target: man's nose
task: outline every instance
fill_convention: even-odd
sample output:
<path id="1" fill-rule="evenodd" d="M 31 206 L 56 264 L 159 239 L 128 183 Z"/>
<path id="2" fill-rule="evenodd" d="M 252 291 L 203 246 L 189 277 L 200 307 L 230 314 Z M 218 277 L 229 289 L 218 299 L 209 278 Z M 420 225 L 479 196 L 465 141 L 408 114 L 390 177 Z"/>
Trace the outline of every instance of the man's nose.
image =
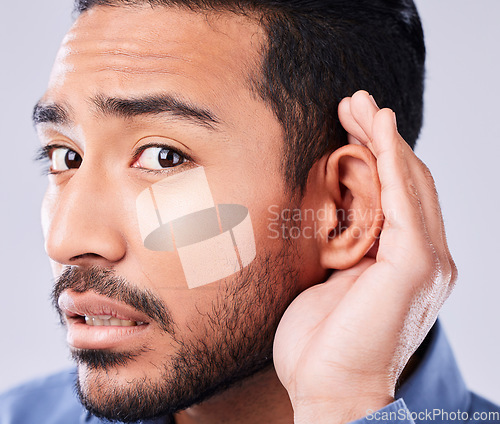
<path id="1" fill-rule="evenodd" d="M 63 265 L 98 266 L 108 267 L 120 261 L 125 255 L 127 245 L 123 228 L 123 219 L 126 208 L 118 186 L 111 181 L 106 172 L 96 172 L 82 165 L 63 186 L 49 188 L 44 200 L 42 219 L 44 223 L 46 251 L 52 260 Z"/>

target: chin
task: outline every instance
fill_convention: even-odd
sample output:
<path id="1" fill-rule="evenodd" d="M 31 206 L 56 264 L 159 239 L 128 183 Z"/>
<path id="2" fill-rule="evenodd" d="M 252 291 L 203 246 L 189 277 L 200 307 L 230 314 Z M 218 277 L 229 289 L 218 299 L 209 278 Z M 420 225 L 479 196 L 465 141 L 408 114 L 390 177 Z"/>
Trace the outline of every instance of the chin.
<path id="1" fill-rule="evenodd" d="M 156 418 L 163 416 L 168 416 L 180 409 L 177 405 L 171 405 L 171 397 L 165 391 L 164 381 L 157 368 L 155 376 L 145 373 L 138 362 L 133 365 L 116 365 L 105 370 L 92 368 L 85 365 L 78 365 L 78 379 L 76 385 L 76 390 L 83 406 L 96 417 L 111 420 L 116 420 L 127 423 Z"/>

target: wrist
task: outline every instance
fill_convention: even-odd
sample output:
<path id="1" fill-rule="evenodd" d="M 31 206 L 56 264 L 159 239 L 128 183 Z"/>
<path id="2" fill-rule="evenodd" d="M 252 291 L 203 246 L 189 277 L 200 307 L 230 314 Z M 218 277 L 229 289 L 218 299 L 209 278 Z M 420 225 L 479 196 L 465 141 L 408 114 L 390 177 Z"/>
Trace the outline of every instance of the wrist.
<path id="1" fill-rule="evenodd" d="M 368 415 L 369 411 L 377 411 L 394 402 L 394 397 L 388 396 L 364 397 L 355 396 L 347 398 L 333 398 L 329 397 L 304 400 L 292 402 L 294 413 L 294 424 L 340 424 L 346 423 L 360 419 Z"/>

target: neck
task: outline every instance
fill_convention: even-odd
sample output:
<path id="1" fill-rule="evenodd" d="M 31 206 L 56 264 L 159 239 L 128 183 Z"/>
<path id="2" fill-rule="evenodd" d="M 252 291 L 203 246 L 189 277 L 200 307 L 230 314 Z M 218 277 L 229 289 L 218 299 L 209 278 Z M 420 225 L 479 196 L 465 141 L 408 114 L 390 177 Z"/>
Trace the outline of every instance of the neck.
<path id="1" fill-rule="evenodd" d="M 176 424 L 207 424 L 218 423 L 245 424 L 267 422 L 275 424 L 293 424 L 293 410 L 287 392 L 278 379 L 273 366 L 269 366 L 253 376 L 246 379 L 220 394 L 176 414 L 175 419 Z"/>

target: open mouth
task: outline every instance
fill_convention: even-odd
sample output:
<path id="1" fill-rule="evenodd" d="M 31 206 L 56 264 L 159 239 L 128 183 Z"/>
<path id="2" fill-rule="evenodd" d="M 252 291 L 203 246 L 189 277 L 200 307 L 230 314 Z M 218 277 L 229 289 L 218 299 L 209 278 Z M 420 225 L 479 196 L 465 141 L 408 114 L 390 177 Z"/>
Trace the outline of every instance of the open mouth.
<path id="1" fill-rule="evenodd" d="M 150 318 L 130 305 L 106 297 L 93 292 L 77 293 L 69 290 L 63 292 L 59 298 L 59 306 L 67 325 L 67 340 L 71 347 L 79 349 L 111 349 L 125 346 L 129 348 L 143 343 L 148 332 L 155 326 L 150 326 Z"/>
<path id="2" fill-rule="evenodd" d="M 84 319 L 86 324 L 90 326 L 117 326 L 126 327 L 146 325 L 145 322 L 126 320 L 119 319 L 108 315 L 102 315 L 98 316 L 85 316 Z"/>
<path id="3" fill-rule="evenodd" d="M 69 324 L 85 324 L 88 326 L 107 326 L 130 327 L 148 325 L 148 317 L 130 306 L 112 299 L 101 296 L 94 292 L 78 293 L 68 291 L 64 291 L 58 299 L 59 307 Z"/>
<path id="4" fill-rule="evenodd" d="M 76 324 L 85 324 L 89 326 L 102 326 L 107 327 L 111 326 L 122 327 L 128 327 L 143 326 L 149 324 L 143 321 L 135 321 L 126 319 L 122 319 L 109 315 L 66 315 L 66 318 Z"/>

